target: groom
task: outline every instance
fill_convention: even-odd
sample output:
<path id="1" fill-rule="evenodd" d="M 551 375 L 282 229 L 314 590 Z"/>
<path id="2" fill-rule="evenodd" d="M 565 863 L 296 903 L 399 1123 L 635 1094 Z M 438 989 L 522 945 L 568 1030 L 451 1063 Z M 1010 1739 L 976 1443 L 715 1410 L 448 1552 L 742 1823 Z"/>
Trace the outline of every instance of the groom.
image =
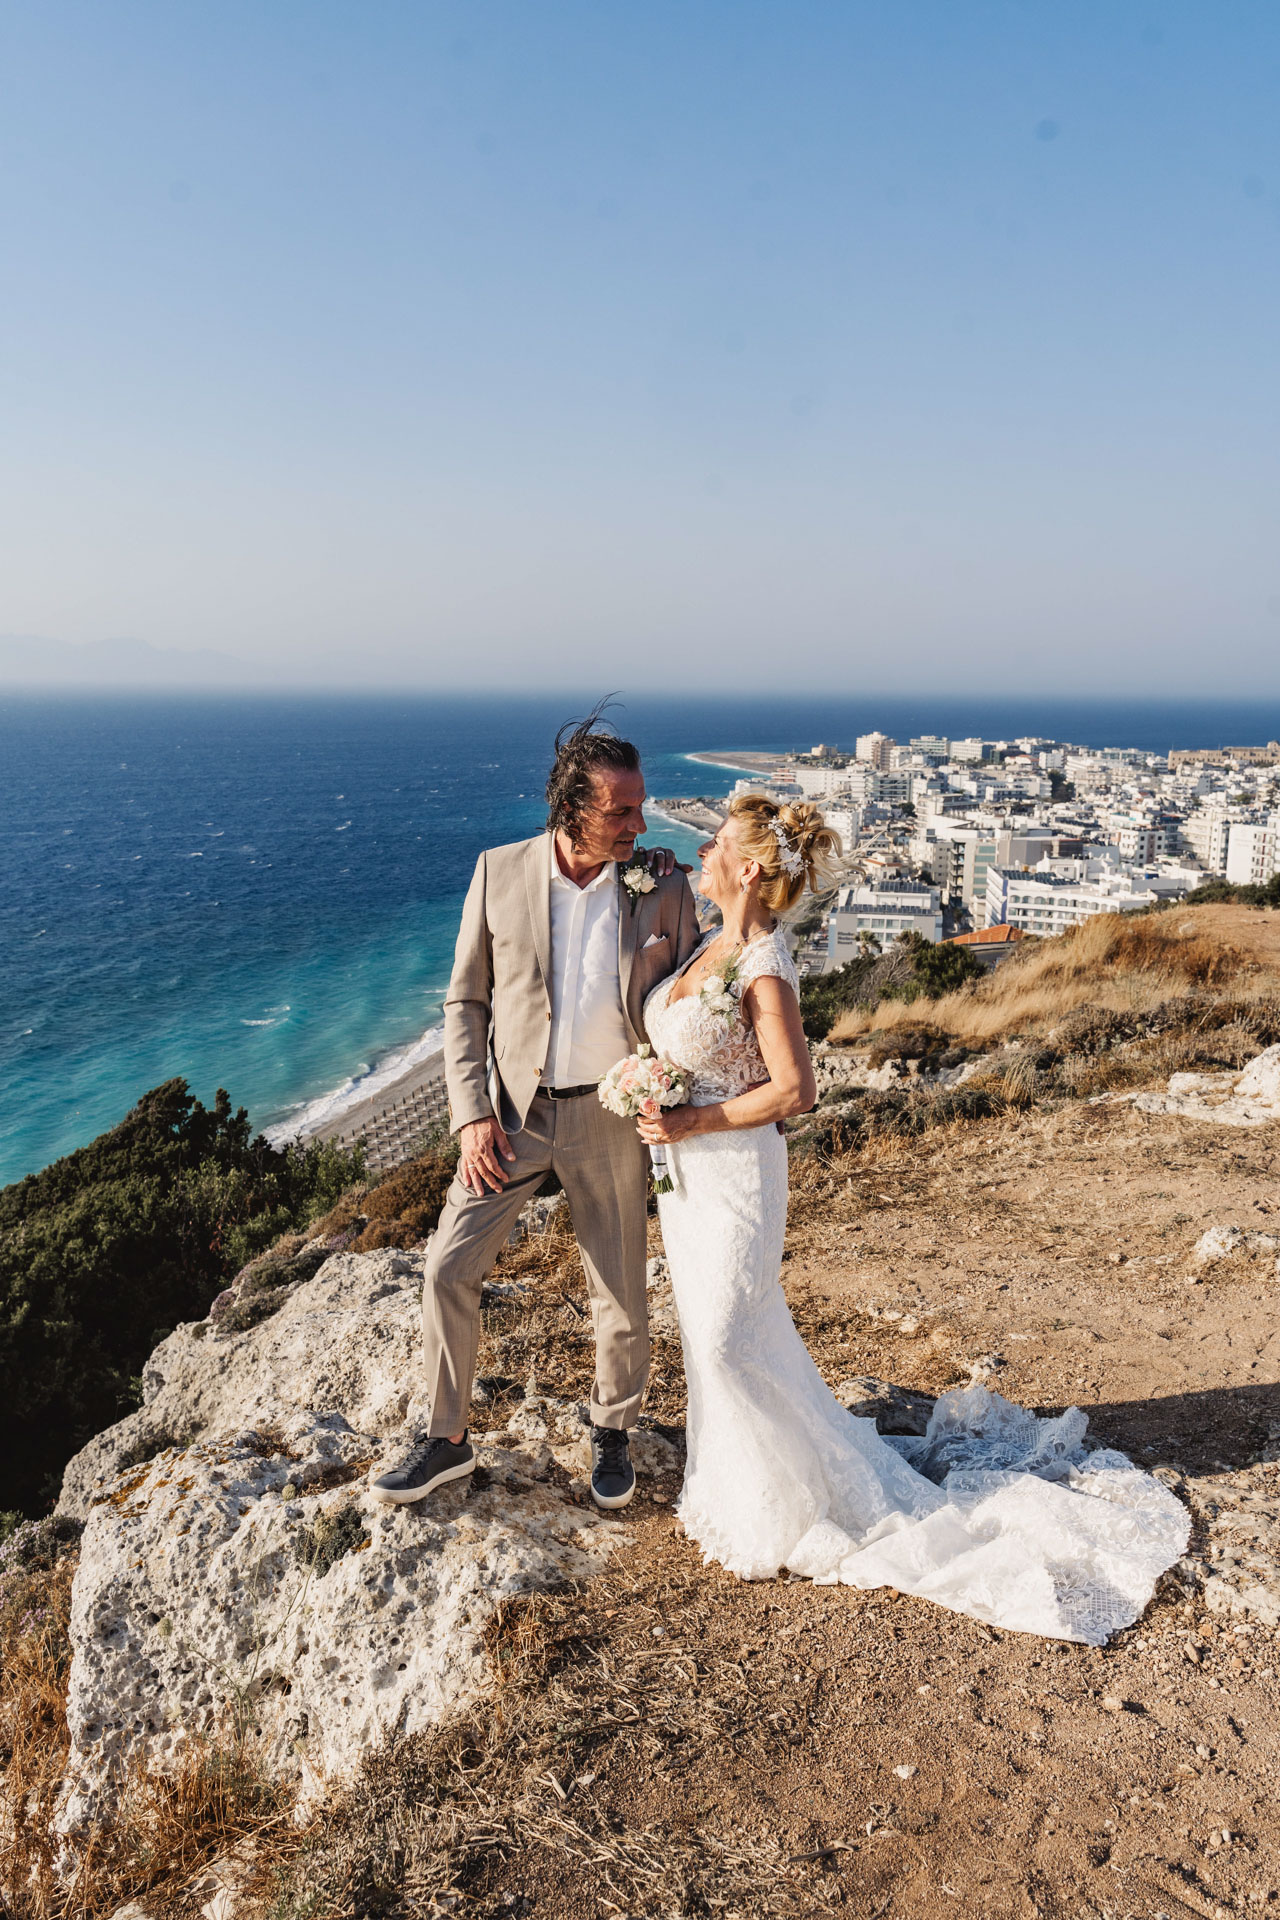
<path id="1" fill-rule="evenodd" d="M 646 1288 L 646 1154 L 632 1121 L 606 1112 L 597 1098 L 597 1081 L 645 1038 L 641 1011 L 648 991 L 688 957 L 699 939 L 692 891 L 665 851 L 636 854 L 645 790 L 638 750 L 599 725 L 599 708 L 585 722 L 561 730 L 547 787 L 548 832 L 481 854 L 465 904 L 445 1011 L 445 1065 L 452 1126 L 459 1135 L 460 1163 L 429 1250 L 423 1297 L 423 1340 L 431 1408 L 428 1430 L 395 1468 L 373 1480 L 372 1490 L 384 1500 L 405 1505 L 474 1470 L 467 1420 L 477 1354 L 482 1283 L 522 1208 L 550 1171 L 564 1184 L 590 1290 L 597 1363 L 591 1400 L 592 1498 L 604 1509 L 627 1505 L 635 1486 L 627 1435 L 641 1404 L 650 1362 Z"/>

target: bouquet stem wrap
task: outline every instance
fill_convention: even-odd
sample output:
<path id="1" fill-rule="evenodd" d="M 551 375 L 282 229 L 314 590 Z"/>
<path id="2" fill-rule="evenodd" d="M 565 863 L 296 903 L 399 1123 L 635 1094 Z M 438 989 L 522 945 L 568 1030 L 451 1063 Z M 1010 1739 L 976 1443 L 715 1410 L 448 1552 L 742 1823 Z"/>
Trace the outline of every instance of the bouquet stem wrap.
<path id="1" fill-rule="evenodd" d="M 626 1118 L 653 1118 L 662 1110 L 684 1104 L 688 1098 L 688 1072 L 664 1056 L 654 1056 L 651 1047 L 646 1044 L 613 1066 L 599 1082 L 598 1092 L 601 1103 L 607 1110 Z M 658 1194 L 671 1193 L 673 1186 L 665 1144 L 648 1147 L 655 1189 Z"/>

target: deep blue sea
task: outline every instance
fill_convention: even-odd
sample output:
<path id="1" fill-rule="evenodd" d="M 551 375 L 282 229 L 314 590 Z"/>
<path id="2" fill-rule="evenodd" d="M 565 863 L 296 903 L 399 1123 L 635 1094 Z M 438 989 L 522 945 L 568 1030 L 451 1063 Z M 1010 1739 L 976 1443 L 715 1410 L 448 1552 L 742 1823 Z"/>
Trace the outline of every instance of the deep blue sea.
<path id="1" fill-rule="evenodd" d="M 571 697 L 8 695 L 0 700 L 0 1185 L 42 1166 L 111 1127 L 146 1090 L 178 1074 L 207 1102 L 220 1085 L 264 1127 L 339 1107 L 433 1046 L 462 898 L 479 849 L 536 832 L 544 818 L 542 794 L 555 726 L 588 703 Z M 1280 735 L 1280 705 L 1122 705 L 1043 699 L 988 701 L 841 697 L 778 700 L 625 698 L 614 720 L 642 748 L 650 794 L 723 793 L 737 775 L 688 760 L 690 751 L 844 744 L 875 726 L 901 740 L 923 731 L 1005 737 L 1028 731 L 1095 745 L 1188 746 L 1264 740 Z M 654 819 L 648 835 L 690 854 L 698 837 Z"/>

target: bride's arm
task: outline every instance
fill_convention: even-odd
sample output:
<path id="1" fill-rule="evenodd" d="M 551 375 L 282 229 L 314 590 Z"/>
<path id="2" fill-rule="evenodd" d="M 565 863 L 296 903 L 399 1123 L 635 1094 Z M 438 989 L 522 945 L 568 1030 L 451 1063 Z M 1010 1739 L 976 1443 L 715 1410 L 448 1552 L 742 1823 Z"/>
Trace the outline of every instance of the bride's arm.
<path id="1" fill-rule="evenodd" d="M 789 984 L 775 976 L 761 975 L 743 992 L 742 1007 L 751 1021 L 769 1078 L 747 1092 L 719 1104 L 695 1107 L 688 1105 L 666 1110 L 656 1118 L 638 1122 L 641 1137 L 647 1145 L 677 1141 L 693 1134 L 760 1127 L 809 1110 L 816 1100 L 816 1084 L 801 1021 L 798 999 Z"/>

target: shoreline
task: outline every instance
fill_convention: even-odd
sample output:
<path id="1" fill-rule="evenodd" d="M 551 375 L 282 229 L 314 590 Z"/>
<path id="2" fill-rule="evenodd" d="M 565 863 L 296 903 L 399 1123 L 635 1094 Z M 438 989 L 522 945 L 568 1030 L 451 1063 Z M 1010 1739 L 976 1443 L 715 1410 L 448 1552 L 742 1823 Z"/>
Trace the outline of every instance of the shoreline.
<path id="1" fill-rule="evenodd" d="M 734 758 L 728 758 L 721 752 L 703 750 L 686 754 L 685 759 L 701 764 L 719 767 L 736 772 L 761 775 L 776 771 L 778 767 L 788 763 L 793 756 L 775 752 L 760 752 L 743 750 Z"/>
<path id="2" fill-rule="evenodd" d="M 283 1118 L 267 1124 L 260 1130 L 274 1147 L 292 1141 L 335 1137 L 346 1132 L 352 1115 L 387 1104 L 413 1084 L 421 1083 L 443 1074 L 444 1021 L 437 1021 L 423 1030 L 417 1038 L 393 1048 L 362 1071 L 297 1106 Z"/>
<path id="3" fill-rule="evenodd" d="M 274 1146 L 325 1140 L 350 1149 L 364 1136 L 369 1173 L 383 1172 L 405 1160 L 421 1137 L 449 1117 L 443 1048 L 443 1024 L 427 1029 L 415 1048 L 399 1050 L 401 1058 L 410 1051 L 417 1055 L 410 1064 L 356 1099 L 348 1099 L 325 1115 L 319 1113 L 308 1123 L 306 1108 L 293 1120 L 280 1123 L 263 1131 Z M 310 1104 L 312 1109 L 331 1104 L 360 1085 L 359 1080 Z M 376 1068 L 366 1078 L 376 1078 Z"/>
<path id="4" fill-rule="evenodd" d="M 448 1118 L 443 1056 L 444 1024 L 439 1020 L 344 1082 L 300 1104 L 289 1115 L 260 1129 L 274 1147 L 326 1139 L 350 1147 L 364 1134 L 371 1173 L 394 1165 L 423 1133 Z M 693 822 L 659 802 L 646 803 L 653 817 L 688 832 L 708 831 L 706 822 Z M 687 804 L 706 810 L 703 802 L 691 798 Z M 707 759 L 706 764 L 729 764 Z"/>

